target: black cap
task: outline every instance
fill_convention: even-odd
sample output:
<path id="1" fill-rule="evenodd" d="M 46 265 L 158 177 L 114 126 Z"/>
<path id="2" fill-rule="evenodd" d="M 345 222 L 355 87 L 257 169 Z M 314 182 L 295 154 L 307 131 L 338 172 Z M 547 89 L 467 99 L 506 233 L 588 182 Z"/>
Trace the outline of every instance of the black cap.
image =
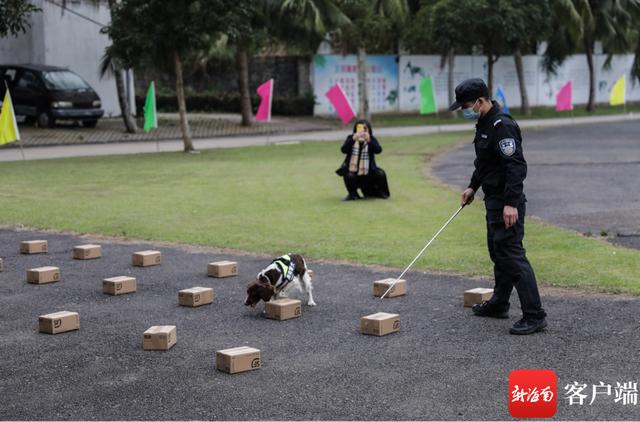
<path id="1" fill-rule="evenodd" d="M 474 101 L 481 97 L 485 97 L 489 98 L 489 91 L 487 86 L 483 80 L 479 78 L 471 78 L 473 79 L 468 79 L 459 84 L 455 89 L 456 101 L 448 108 L 451 112 L 461 107 L 465 102 Z"/>

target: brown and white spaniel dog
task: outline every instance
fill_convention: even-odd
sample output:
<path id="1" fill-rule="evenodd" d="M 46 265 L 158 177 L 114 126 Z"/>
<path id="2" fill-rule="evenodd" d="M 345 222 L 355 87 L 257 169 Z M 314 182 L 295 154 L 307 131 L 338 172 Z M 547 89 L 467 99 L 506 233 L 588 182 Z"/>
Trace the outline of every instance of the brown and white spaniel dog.
<path id="1" fill-rule="evenodd" d="M 256 280 L 249 284 L 247 290 L 247 297 L 245 301 L 245 305 L 255 307 L 261 299 L 266 302 L 270 300 L 274 297 L 277 298 L 287 297 L 288 292 L 294 287 L 301 291 L 307 292 L 307 306 L 316 306 L 312 294 L 313 287 L 311 280 L 304 258 L 298 254 L 287 254 L 273 260 L 270 265 L 265 268 L 257 275 Z"/>

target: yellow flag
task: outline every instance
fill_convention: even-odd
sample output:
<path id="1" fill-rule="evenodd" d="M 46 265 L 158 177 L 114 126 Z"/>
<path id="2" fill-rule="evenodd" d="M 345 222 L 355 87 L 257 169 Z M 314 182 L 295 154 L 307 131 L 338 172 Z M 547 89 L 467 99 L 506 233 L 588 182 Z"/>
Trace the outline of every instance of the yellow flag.
<path id="1" fill-rule="evenodd" d="M 6 89 L 6 93 L 2 105 L 0 113 L 0 145 L 7 144 L 19 140 L 20 138 L 18 127 L 16 121 L 12 103 L 11 100 L 9 89 Z"/>
<path id="2" fill-rule="evenodd" d="M 623 74 L 615 83 L 611 92 L 610 100 L 610 104 L 612 106 L 625 104 L 625 77 Z"/>

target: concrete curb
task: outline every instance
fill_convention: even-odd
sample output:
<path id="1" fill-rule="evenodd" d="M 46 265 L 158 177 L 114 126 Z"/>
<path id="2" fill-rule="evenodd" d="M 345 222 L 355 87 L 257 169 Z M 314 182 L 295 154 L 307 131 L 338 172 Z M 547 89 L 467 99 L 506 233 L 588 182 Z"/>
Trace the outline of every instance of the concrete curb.
<path id="1" fill-rule="evenodd" d="M 26 159 L 33 160 L 72 157 L 137 154 L 158 152 L 158 146 L 160 152 L 176 152 L 184 150 L 182 140 L 177 139 L 158 142 L 127 142 L 112 144 L 69 145 L 36 147 L 25 148 Z M 202 150 L 225 148 L 232 148 L 276 144 L 287 144 L 303 142 L 336 141 L 342 141 L 348 132 L 348 127 L 343 130 L 328 130 L 304 132 L 276 135 L 231 136 L 214 138 L 193 139 L 195 149 Z M 589 116 L 570 118 L 536 119 L 518 121 L 519 125 L 523 128 L 563 126 L 578 124 L 584 124 L 607 123 L 640 119 L 640 114 L 629 113 L 622 115 Z M 374 130 L 377 136 L 393 137 L 423 135 L 427 134 L 472 131 L 475 124 L 468 123 L 432 126 L 385 127 Z M 0 161 L 18 161 L 22 160 L 20 148 L 0 149 Z"/>

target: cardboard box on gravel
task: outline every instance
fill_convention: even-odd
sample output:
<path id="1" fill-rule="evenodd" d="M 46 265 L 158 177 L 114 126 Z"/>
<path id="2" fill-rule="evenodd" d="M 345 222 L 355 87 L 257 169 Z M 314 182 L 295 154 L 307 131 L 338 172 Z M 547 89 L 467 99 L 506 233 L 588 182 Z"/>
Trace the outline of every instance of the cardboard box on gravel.
<path id="1" fill-rule="evenodd" d="M 30 241 L 25 241 L 21 242 L 20 247 L 20 252 L 23 254 L 33 254 L 48 253 L 48 240 L 32 240 Z"/>
<path id="2" fill-rule="evenodd" d="M 393 314 L 382 312 L 378 313 L 372 314 L 361 318 L 360 325 L 361 333 L 367 335 L 382 336 L 400 331 L 400 318 L 399 314 Z"/>
<path id="3" fill-rule="evenodd" d="M 103 293 L 113 295 L 118 295 L 130 293 L 133 293 L 137 291 L 137 285 L 136 278 L 127 276 L 118 276 L 109 278 L 103 280 Z"/>
<path id="4" fill-rule="evenodd" d="M 250 347 L 245 346 L 222 350 L 216 352 L 216 368 L 221 371 L 231 374 L 255 370 L 261 368 L 261 357 L 260 350 Z"/>
<path id="5" fill-rule="evenodd" d="M 69 331 L 78 330 L 80 326 L 79 315 L 77 312 L 62 311 L 39 316 L 39 331 L 43 333 L 56 334 Z"/>
<path id="6" fill-rule="evenodd" d="M 161 252 L 153 250 L 148 250 L 144 251 L 133 253 L 132 258 L 132 263 L 134 266 L 147 267 L 149 266 L 160 265 L 162 261 Z"/>
<path id="7" fill-rule="evenodd" d="M 172 325 L 166 326 L 153 326 L 144 332 L 143 341 L 143 350 L 168 350 L 176 344 L 177 340 L 177 335 L 176 326 Z"/>
<path id="8" fill-rule="evenodd" d="M 27 270 L 27 282 L 34 284 L 43 284 L 56 282 L 60 281 L 60 271 L 58 267 L 50 266 L 46 266 L 44 267 L 40 267 Z"/>
<path id="9" fill-rule="evenodd" d="M 178 296 L 178 302 L 180 306 L 196 307 L 204 305 L 213 303 L 214 296 L 214 292 L 212 288 L 200 287 L 195 287 L 187 289 L 180 290 Z"/>

